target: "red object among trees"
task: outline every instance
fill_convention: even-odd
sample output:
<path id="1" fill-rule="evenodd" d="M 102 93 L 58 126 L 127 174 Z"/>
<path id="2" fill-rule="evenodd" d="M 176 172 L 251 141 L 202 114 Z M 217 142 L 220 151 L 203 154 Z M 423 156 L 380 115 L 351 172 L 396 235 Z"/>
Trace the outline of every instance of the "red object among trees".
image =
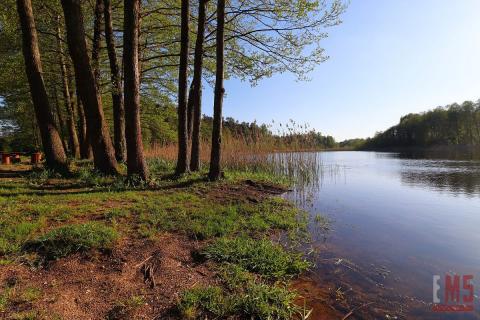
<path id="1" fill-rule="evenodd" d="M 0 162 L 4 165 L 10 165 L 11 163 L 11 158 L 9 154 L 5 154 L 5 153 L 1 155 L 2 161 Z"/>
<path id="2" fill-rule="evenodd" d="M 40 152 L 36 152 L 31 154 L 31 164 L 39 164 L 41 160 L 41 154 Z"/>

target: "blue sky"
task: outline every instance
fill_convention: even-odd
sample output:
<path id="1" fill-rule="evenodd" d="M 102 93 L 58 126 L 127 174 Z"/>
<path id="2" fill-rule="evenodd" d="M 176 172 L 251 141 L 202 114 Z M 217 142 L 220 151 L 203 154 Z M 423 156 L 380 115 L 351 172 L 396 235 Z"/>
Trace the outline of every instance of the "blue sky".
<path id="1" fill-rule="evenodd" d="M 332 135 L 338 140 L 357 137 L 368 137 L 397 123 L 401 116 L 411 112 L 421 112 L 440 105 L 480 99 L 480 0 L 352 0 L 343 18 L 343 24 L 329 30 L 330 36 L 323 44 L 330 58 L 326 63 L 319 65 L 310 76 L 310 82 L 296 82 L 293 76 L 285 74 L 264 80 L 253 88 L 246 82 L 231 79 L 225 83 L 226 92 L 224 116 L 231 116 L 241 121 L 276 122 L 285 122 L 292 119 L 300 123 L 306 123 L 323 133 Z M 213 98 L 210 90 L 205 90 L 204 112 L 211 115 L 213 107 Z"/>

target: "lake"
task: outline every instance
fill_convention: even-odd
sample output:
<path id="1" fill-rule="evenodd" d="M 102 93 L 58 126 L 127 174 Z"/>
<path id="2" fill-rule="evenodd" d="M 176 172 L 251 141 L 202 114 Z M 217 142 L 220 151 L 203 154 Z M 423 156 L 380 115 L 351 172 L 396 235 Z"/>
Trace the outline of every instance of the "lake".
<path id="1" fill-rule="evenodd" d="M 313 158 L 319 169 L 316 179 L 296 186 L 286 197 L 292 200 L 310 213 L 310 231 L 313 242 L 307 249 L 316 265 L 314 269 L 296 282 L 294 286 L 303 297 L 303 303 L 314 310 L 309 319 L 320 319 L 341 318 L 353 310 L 348 319 L 480 319 L 479 305 L 480 279 L 480 161 L 467 158 L 445 159 L 437 155 L 433 157 L 415 154 L 371 152 L 321 152 L 301 155 Z M 466 313 L 432 312 L 433 292 L 433 275 L 440 275 L 440 300 L 444 302 L 445 278 L 446 273 L 460 275 L 460 296 L 469 292 L 462 289 L 463 275 L 473 275 L 475 279 L 466 281 L 475 285 L 475 311 Z"/>

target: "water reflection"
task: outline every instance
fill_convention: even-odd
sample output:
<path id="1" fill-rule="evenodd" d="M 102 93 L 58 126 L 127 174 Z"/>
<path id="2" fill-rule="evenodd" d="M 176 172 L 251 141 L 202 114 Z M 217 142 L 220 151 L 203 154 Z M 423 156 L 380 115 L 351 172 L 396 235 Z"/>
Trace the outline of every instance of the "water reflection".
<path id="1" fill-rule="evenodd" d="M 447 192 L 453 194 L 462 194 L 470 196 L 480 196 L 480 163 L 473 161 L 422 161 L 422 165 L 417 164 L 413 164 L 409 161 L 400 172 L 401 176 L 401 181 L 408 186 L 417 187 L 426 187 L 438 192 Z"/>
<path id="2" fill-rule="evenodd" d="M 305 296 L 310 305 L 323 312 L 314 312 L 313 319 L 323 319 L 319 314 L 331 314 L 325 311 L 325 304 L 343 312 L 368 302 L 376 302 L 356 312 L 356 318 L 369 318 L 425 319 L 480 319 L 480 313 L 456 315 L 432 314 L 430 310 L 432 291 L 432 275 L 450 272 L 475 274 L 480 280 L 480 234 L 477 229 L 480 224 L 480 162 L 476 160 L 463 160 L 457 155 L 455 159 L 427 158 L 397 153 L 353 152 L 324 152 L 301 157 L 317 162 L 306 167 L 316 167 L 315 174 L 297 184 L 288 197 L 311 213 L 310 231 L 315 242 L 317 268 L 306 278 L 295 285 Z M 326 233 L 315 224 L 317 214 L 325 215 L 333 222 Z"/>

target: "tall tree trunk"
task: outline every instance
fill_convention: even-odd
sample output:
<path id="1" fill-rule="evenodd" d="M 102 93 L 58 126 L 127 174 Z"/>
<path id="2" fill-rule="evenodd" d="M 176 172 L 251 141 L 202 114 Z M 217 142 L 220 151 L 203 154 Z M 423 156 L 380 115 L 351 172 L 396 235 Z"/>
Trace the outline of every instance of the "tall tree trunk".
<path id="1" fill-rule="evenodd" d="M 92 146 L 95 167 L 101 172 L 107 174 L 114 174 L 118 173 L 114 150 L 107 125 L 104 116 L 102 105 L 101 97 L 98 91 L 87 50 L 83 18 L 80 0 L 61 0 L 62 5 L 65 17 L 67 34 L 68 45 L 73 62 L 75 71 L 76 81 L 80 94 L 86 117 L 88 135 Z"/>
<path id="2" fill-rule="evenodd" d="M 192 82 L 193 91 L 188 101 L 192 100 L 193 108 L 193 121 L 191 144 L 191 154 L 190 169 L 197 172 L 200 168 L 200 138 L 201 116 L 202 85 L 203 57 L 203 47 L 205 34 L 206 12 L 206 5 L 208 0 L 199 0 L 197 35 L 195 48 L 194 65 L 194 74 Z"/>
<path id="3" fill-rule="evenodd" d="M 96 0 L 95 8 L 94 13 L 94 29 L 92 45 L 92 65 L 94 76 L 96 82 L 97 90 L 100 90 L 100 69 L 99 58 L 101 46 L 102 18 L 103 13 L 104 9 L 103 0 Z"/>
<path id="4" fill-rule="evenodd" d="M 66 124 L 63 117 L 60 106 L 56 84 L 53 84 L 53 90 L 52 94 L 54 99 L 54 108 L 58 121 L 58 123 L 57 127 L 61 138 L 63 147 L 66 153 L 69 150 L 67 140 L 65 136 L 65 132 Z"/>
<path id="5" fill-rule="evenodd" d="M 118 63 L 113 32 L 112 13 L 111 0 L 104 0 L 105 35 L 111 71 L 112 93 L 114 128 L 114 137 L 115 153 L 117 161 L 126 161 L 127 157 L 126 152 L 125 123 L 125 113 L 122 86 L 122 82 L 119 63 Z"/>
<path id="6" fill-rule="evenodd" d="M 215 181 L 221 178 L 221 153 L 222 131 L 222 114 L 224 90 L 224 36 L 225 14 L 225 0 L 217 0 L 217 14 L 216 49 L 216 79 L 214 93 L 214 110 L 212 134 L 212 141 L 210 165 L 209 178 L 211 181 Z"/>
<path id="7" fill-rule="evenodd" d="M 22 31 L 23 51 L 26 72 L 30 87 L 31 96 L 38 125 L 41 133 L 41 137 L 46 159 L 46 165 L 52 169 L 64 171 L 67 170 L 67 160 L 60 136 L 54 122 L 42 74 L 42 67 L 35 24 L 31 2 L 30 0 L 17 0 L 17 7 Z"/>
<path id="8" fill-rule="evenodd" d="M 145 181 L 148 177 L 148 169 L 145 162 L 143 151 L 143 146 L 140 119 L 140 95 L 139 90 L 140 86 L 139 79 L 138 51 L 139 39 L 139 10 L 140 0 L 124 0 L 124 53 L 123 57 L 124 61 L 125 100 L 125 122 L 127 149 L 127 168 L 129 176 L 138 175 Z"/>
<path id="9" fill-rule="evenodd" d="M 71 93 L 72 93 L 69 82 L 69 76 L 66 65 L 64 52 L 62 40 L 62 35 L 60 21 L 60 15 L 57 18 L 57 47 L 59 54 L 59 62 L 61 70 L 62 83 L 63 99 L 64 97 L 65 108 L 67 112 L 67 124 L 69 135 L 69 142 L 70 148 L 71 153 L 74 158 L 80 158 L 80 149 L 79 142 L 75 125 L 74 106 L 74 101 L 72 98 Z"/>
<path id="10" fill-rule="evenodd" d="M 193 121 L 194 112 L 194 108 L 193 91 L 194 91 L 193 86 L 193 80 L 188 91 L 187 110 L 187 133 L 188 141 L 189 145 L 192 139 Z"/>
<path id="11" fill-rule="evenodd" d="M 187 99 L 188 77 L 188 67 L 189 33 L 189 0 L 181 0 L 181 37 L 180 60 L 179 73 L 178 96 L 178 154 L 176 170 L 176 174 L 182 174 L 188 171 L 188 143 L 187 120 Z"/>
<path id="12" fill-rule="evenodd" d="M 87 123 L 84 106 L 81 97 L 79 90 L 78 85 L 76 86 L 77 106 L 77 111 L 79 119 L 79 131 L 80 151 L 82 159 L 93 159 L 93 152 L 87 129 Z"/>

